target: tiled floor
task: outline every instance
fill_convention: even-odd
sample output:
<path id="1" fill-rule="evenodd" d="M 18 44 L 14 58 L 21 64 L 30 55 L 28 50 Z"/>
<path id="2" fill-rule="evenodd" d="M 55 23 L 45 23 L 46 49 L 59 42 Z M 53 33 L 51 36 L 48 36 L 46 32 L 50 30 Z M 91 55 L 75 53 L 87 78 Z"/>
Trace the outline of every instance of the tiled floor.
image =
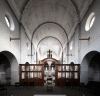
<path id="1" fill-rule="evenodd" d="M 92 94 L 91 90 L 89 90 L 83 87 L 73 86 L 68 87 L 62 86 L 53 86 L 53 90 L 51 91 L 47 91 L 47 86 L 38 86 L 32 87 L 28 86 L 28 90 L 27 87 L 20 86 L 20 89 L 15 89 L 14 86 L 6 86 L 7 90 L 7 95 L 6 92 L 2 93 L 4 92 L 0 92 L 0 96 L 33 96 L 38 94 L 39 95 L 44 95 L 44 94 L 48 95 L 52 94 L 50 95 L 60 95 L 73 96 L 98 96 L 96 94 L 94 95 Z"/>

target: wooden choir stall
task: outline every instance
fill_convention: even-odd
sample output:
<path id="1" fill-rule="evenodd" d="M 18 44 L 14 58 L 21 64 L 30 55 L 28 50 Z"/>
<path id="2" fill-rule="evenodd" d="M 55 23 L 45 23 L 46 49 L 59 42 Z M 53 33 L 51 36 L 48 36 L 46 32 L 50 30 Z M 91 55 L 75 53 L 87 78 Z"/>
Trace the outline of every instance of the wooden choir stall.
<path id="1" fill-rule="evenodd" d="M 44 84 L 44 65 L 42 64 L 20 64 L 20 85 L 22 85 L 22 86 L 26 83 L 27 86 L 30 86 L 30 84 L 34 83 L 35 86 L 43 86 Z"/>
<path id="2" fill-rule="evenodd" d="M 56 85 L 60 85 L 65 86 L 66 84 L 71 85 L 79 85 L 80 83 L 80 64 L 56 64 L 56 66 L 55 64 L 56 68 L 55 72 L 56 70 L 55 79 L 55 83 Z"/>
<path id="3" fill-rule="evenodd" d="M 70 85 L 79 85 L 80 83 L 80 64 L 57 64 L 57 60 L 53 59 L 47 58 L 47 60 L 45 58 L 42 62 L 42 64 L 19 64 L 20 66 L 20 85 L 21 85 L 23 86 L 25 82 L 29 87 L 32 82 L 33 82 L 35 86 L 44 86 L 44 81 L 45 83 L 44 76 L 44 69 L 45 71 L 44 67 L 44 63 L 45 61 L 50 60 L 48 61 L 52 60 L 55 61 L 55 70 L 54 68 L 55 74 L 55 78 L 54 82 L 56 86 L 62 86 L 60 85 L 64 86 L 68 83 L 70 83 Z"/>

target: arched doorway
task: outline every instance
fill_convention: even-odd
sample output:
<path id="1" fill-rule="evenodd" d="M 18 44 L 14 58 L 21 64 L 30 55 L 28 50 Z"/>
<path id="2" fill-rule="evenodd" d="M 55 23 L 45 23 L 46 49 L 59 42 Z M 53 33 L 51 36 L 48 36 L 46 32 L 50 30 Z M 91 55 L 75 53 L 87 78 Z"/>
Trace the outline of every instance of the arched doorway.
<path id="1" fill-rule="evenodd" d="M 15 82 L 19 82 L 19 68 L 18 63 L 16 58 L 11 52 L 7 51 L 4 51 L 0 52 L 0 58 L 2 58 L 0 61 L 1 62 L 0 65 L 2 66 L 3 72 L 4 76 L 3 74 L 4 77 L 0 79 L 4 79 L 4 82 L 1 83 L 9 84 L 8 83 L 12 85 L 16 84 L 15 83 Z M 1 70 L 1 72 L 2 72 L 2 71 Z"/>
<path id="2" fill-rule="evenodd" d="M 6 84 L 11 85 L 11 68 L 10 63 L 6 56 L 1 53 L 0 54 L 0 84 Z"/>
<path id="3" fill-rule="evenodd" d="M 44 64 L 44 79 L 45 83 L 47 79 L 49 77 L 51 77 L 54 82 L 55 80 L 55 64 L 58 64 L 58 60 L 57 60 L 53 58 L 46 58 L 42 60 L 41 63 Z"/>
<path id="4" fill-rule="evenodd" d="M 100 57 L 100 53 L 96 51 L 92 51 L 88 53 L 87 53 L 83 59 L 81 65 L 81 69 L 80 78 L 80 82 L 85 84 L 85 85 L 90 81 L 99 81 L 100 80 L 99 76 L 100 78 L 100 73 L 99 75 L 100 71 L 100 59 L 97 58 Z"/>
<path id="5" fill-rule="evenodd" d="M 89 70 L 88 77 L 88 81 L 100 81 L 100 53 L 97 53 L 97 54 L 93 56 L 89 64 Z"/>

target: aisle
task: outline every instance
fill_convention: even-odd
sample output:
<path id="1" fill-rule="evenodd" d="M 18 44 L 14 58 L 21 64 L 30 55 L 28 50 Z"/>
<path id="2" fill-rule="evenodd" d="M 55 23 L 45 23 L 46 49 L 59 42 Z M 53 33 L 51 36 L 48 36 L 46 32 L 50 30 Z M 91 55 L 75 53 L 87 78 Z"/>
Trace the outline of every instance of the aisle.
<path id="1" fill-rule="evenodd" d="M 45 94 L 52 95 L 59 95 L 74 96 L 83 96 L 84 93 L 85 95 L 86 96 L 95 96 L 97 95 L 92 95 L 94 94 L 90 93 L 90 90 L 86 89 L 85 89 L 82 87 L 75 87 L 71 86 L 66 88 L 65 86 L 60 87 L 62 86 L 53 86 L 53 90 L 52 91 L 48 91 L 46 90 L 46 86 L 36 86 L 32 87 L 28 86 L 28 90 L 27 87 L 22 88 L 24 87 L 22 86 L 21 85 L 20 89 L 14 90 L 14 86 L 7 86 L 7 94 L 3 93 L 5 94 L 1 94 L 1 93 L 0 91 L 0 96 L 33 96 L 37 94 L 41 94 L 41 95 Z"/>

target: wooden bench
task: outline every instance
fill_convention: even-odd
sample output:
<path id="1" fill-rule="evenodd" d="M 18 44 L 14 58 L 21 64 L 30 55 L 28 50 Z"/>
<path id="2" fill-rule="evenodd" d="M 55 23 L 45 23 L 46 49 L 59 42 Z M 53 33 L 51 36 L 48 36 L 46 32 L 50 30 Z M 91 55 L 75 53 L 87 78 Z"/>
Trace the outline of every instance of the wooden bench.
<path id="1" fill-rule="evenodd" d="M 27 85 L 27 90 L 28 88 L 28 83 L 27 82 L 23 82 L 23 89 L 25 85 L 26 87 Z"/>
<path id="2" fill-rule="evenodd" d="M 34 88 L 34 82 L 30 82 L 30 89 L 32 85 Z"/>
<path id="3" fill-rule="evenodd" d="M 15 89 L 16 87 L 16 89 L 20 87 L 20 86 L 19 82 L 16 82 L 14 86 Z"/>
<path id="4" fill-rule="evenodd" d="M 95 93 L 93 94 L 99 94 L 98 96 L 100 96 L 100 95 L 99 91 L 100 91 L 99 86 L 100 88 L 100 82 L 96 81 L 89 81 L 86 87 L 87 88 L 91 90 L 93 92 Z"/>
<path id="5" fill-rule="evenodd" d="M 4 84 L 1 84 L 0 87 L 0 91 L 3 91 L 4 92 L 5 90 L 7 95 L 7 88 L 4 87 Z"/>

